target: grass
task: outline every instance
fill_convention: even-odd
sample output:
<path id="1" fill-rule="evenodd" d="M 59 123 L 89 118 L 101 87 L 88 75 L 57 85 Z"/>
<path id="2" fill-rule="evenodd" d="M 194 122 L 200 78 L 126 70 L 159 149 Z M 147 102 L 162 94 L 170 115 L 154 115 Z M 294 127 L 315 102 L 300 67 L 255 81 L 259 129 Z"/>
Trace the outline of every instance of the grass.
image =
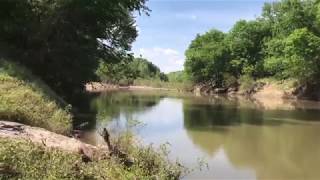
<path id="1" fill-rule="evenodd" d="M 77 154 L 71 154 L 53 149 L 45 149 L 44 147 L 33 144 L 27 141 L 11 140 L 0 138 L 0 179 L 72 179 L 126 179 L 178 179 L 183 169 L 179 165 L 171 164 L 166 158 L 166 151 L 155 151 L 151 146 L 142 148 L 137 146 L 129 145 L 126 140 L 121 144 L 126 144 L 126 151 L 134 160 L 133 166 L 129 167 L 123 164 L 119 159 L 114 157 L 109 159 L 102 160 L 85 163 L 81 161 L 81 156 Z M 5 172 L 1 171 L 1 165 L 7 167 L 8 171 Z"/>
<path id="2" fill-rule="evenodd" d="M 63 134 L 67 134 L 71 128 L 72 121 L 72 117 L 69 111 L 70 107 L 39 79 L 26 69 L 16 64 L 0 59 L 0 119 L 19 122 L 33 126 L 41 127 L 54 132 Z"/>

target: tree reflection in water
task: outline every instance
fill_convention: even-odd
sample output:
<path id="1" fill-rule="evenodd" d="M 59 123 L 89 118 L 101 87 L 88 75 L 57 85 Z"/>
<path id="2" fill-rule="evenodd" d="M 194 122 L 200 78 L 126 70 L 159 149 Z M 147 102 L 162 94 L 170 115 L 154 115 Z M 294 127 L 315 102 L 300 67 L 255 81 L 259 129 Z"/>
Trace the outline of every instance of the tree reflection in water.
<path id="1" fill-rule="evenodd" d="M 304 107 L 304 103 L 295 101 L 282 105 L 264 107 L 261 103 L 244 99 L 230 99 L 223 97 L 199 97 L 187 96 L 179 97 L 151 92 L 109 92 L 101 95 L 92 102 L 92 106 L 97 110 L 98 123 L 103 127 L 107 124 L 114 124 L 115 129 L 119 127 L 128 128 L 128 121 L 135 118 L 149 124 L 140 132 L 144 139 L 155 144 L 168 140 L 172 145 L 172 152 L 176 157 L 183 156 L 185 161 L 193 163 L 195 158 L 206 156 L 209 166 L 224 168 L 219 175 L 215 176 L 217 169 L 210 169 L 208 173 L 201 172 L 194 177 L 217 177 L 225 175 L 230 178 L 245 177 L 252 177 L 252 173 L 256 175 L 257 179 L 317 179 L 320 175 L 318 168 L 320 164 L 320 146 L 317 142 L 320 136 L 319 106 L 308 105 Z M 221 161 L 221 154 L 224 156 Z"/>
<path id="2" fill-rule="evenodd" d="M 290 179 L 297 178 L 316 179 L 320 177 L 320 171 L 317 170 L 320 165 L 320 144 L 316 142 L 320 136 L 320 128 L 319 124 L 310 124 L 307 122 L 319 120 L 318 116 L 313 116 L 320 111 L 314 110 L 270 110 L 266 110 L 248 107 L 241 107 L 237 101 L 231 102 L 227 105 L 218 101 L 210 104 L 202 104 L 185 101 L 184 105 L 184 126 L 189 137 L 195 145 L 199 147 L 212 158 L 222 149 L 226 154 L 230 162 L 236 167 L 242 169 L 249 168 L 255 170 L 257 179 L 275 178 L 280 179 Z M 298 117 L 306 121 L 298 121 Z"/>

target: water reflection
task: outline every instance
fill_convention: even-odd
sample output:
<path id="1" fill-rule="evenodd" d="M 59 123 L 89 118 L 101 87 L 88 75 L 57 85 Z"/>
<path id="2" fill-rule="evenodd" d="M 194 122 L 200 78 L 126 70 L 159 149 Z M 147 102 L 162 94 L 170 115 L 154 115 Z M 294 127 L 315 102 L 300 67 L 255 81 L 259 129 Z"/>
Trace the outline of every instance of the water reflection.
<path id="1" fill-rule="evenodd" d="M 152 107 L 158 104 L 163 97 L 158 95 L 150 94 L 140 92 L 131 92 L 125 91 L 127 92 L 107 92 L 100 95 L 100 96 L 93 100 L 92 104 L 92 108 L 97 109 L 97 117 L 98 121 L 109 121 L 120 118 L 121 114 L 128 116 L 134 113 L 146 111 Z"/>
<path id="2" fill-rule="evenodd" d="M 188 96 L 178 97 L 166 94 L 158 94 L 143 92 L 116 92 L 102 95 L 93 102 L 97 110 L 100 121 L 117 122 L 123 125 L 130 119 L 137 119 L 147 124 L 139 133 L 147 143 L 161 144 L 167 141 L 171 143 L 172 157 L 180 159 L 188 165 L 195 163 L 197 157 L 205 157 L 210 167 L 209 171 L 196 172 L 187 177 L 197 179 L 201 178 L 256 179 L 320 179 L 320 173 L 317 169 L 320 165 L 320 144 L 316 142 L 320 136 L 320 115 L 319 104 L 308 102 L 287 101 L 282 105 L 272 106 L 260 102 L 243 99 L 230 99 L 223 97 L 214 97 L 208 98 Z M 122 126 L 114 126 L 118 129 Z"/>
<path id="3" fill-rule="evenodd" d="M 303 108 L 302 104 L 294 101 L 287 101 L 283 108 L 277 106 L 272 109 L 269 106 L 266 110 L 260 103 L 244 99 L 229 99 L 222 97 L 213 98 L 206 101 L 202 101 L 190 99 L 185 99 L 183 105 L 184 117 L 184 126 L 188 129 L 201 129 L 203 130 L 213 128 L 217 129 L 217 126 L 227 126 L 244 124 L 261 125 L 280 125 L 286 123 L 296 124 L 310 122 L 320 122 L 319 106 L 317 106 L 312 109 Z M 290 105 L 291 109 L 287 109 Z"/>
<path id="4" fill-rule="evenodd" d="M 188 130 L 188 135 L 194 144 L 202 149 L 206 153 L 213 157 L 215 156 L 220 149 L 223 149 L 231 163 L 235 166 L 242 169 L 247 168 L 254 169 L 257 177 L 257 179 L 275 178 L 280 179 L 291 179 L 295 178 L 302 179 L 316 179 L 320 177 L 320 173 L 318 170 L 320 163 L 320 144 L 317 142 L 320 134 L 320 130 L 319 126 L 315 127 L 309 125 L 301 126 L 285 125 L 274 127 L 272 126 L 260 127 L 248 125 L 244 125 L 237 127 L 230 127 L 226 128 L 222 131 L 198 131 Z"/>

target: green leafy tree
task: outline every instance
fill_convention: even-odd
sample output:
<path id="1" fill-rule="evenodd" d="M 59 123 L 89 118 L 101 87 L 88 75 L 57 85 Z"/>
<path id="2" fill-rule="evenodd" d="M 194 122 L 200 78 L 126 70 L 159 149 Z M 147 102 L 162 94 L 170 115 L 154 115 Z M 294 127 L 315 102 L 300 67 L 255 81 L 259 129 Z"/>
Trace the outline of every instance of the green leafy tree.
<path id="1" fill-rule="evenodd" d="M 136 71 L 137 77 L 137 78 L 150 79 L 154 78 L 159 77 L 161 72 L 159 68 L 151 62 L 146 59 L 140 58 L 135 58 L 130 64 L 131 67 Z"/>
<path id="2" fill-rule="evenodd" d="M 132 84 L 137 75 L 135 70 L 130 66 L 130 61 L 128 60 L 124 60 L 116 63 L 107 63 L 103 61 L 100 61 L 100 64 L 96 72 L 96 73 L 101 81 L 106 83 L 115 84 L 123 84 L 125 85 Z"/>
<path id="3" fill-rule="evenodd" d="M 265 64 L 266 68 L 284 78 L 295 78 L 301 81 L 306 82 L 312 82 L 317 81 L 320 74 L 320 59 L 319 55 L 320 47 L 320 38 L 305 28 L 301 29 L 296 30 L 286 38 L 282 40 L 272 41 L 274 42 L 271 47 L 272 56 L 266 60 Z M 275 46 L 277 48 L 275 51 Z"/>
<path id="4" fill-rule="evenodd" d="M 35 0 L 2 0 L 0 3 L 0 55 L 10 60 L 19 62 L 25 65 L 49 84 L 55 90 L 66 97 L 70 97 L 80 91 L 84 83 L 95 78 L 95 70 L 98 65 L 99 59 L 120 61 L 122 58 L 128 56 L 127 53 L 131 46 L 137 35 L 133 13 L 136 11 L 145 12 L 149 12 L 145 4 L 145 0 Z"/>
<path id="5" fill-rule="evenodd" d="M 263 47 L 265 41 L 270 35 L 270 29 L 264 20 L 250 21 L 241 20 L 236 23 L 227 36 L 227 43 L 229 47 L 230 51 L 231 58 L 230 65 L 230 70 L 237 78 L 242 74 L 247 74 L 253 76 L 259 76 L 263 75 L 263 60 L 264 56 Z"/>
<path id="6" fill-rule="evenodd" d="M 280 1 L 276 1 L 272 3 L 266 3 L 263 9 L 262 17 L 270 22 L 272 30 L 274 36 L 287 36 L 293 32 L 296 29 L 307 27 L 310 30 L 314 32 L 319 32 L 319 29 L 316 28 L 316 22 L 315 24 L 316 17 L 315 10 L 316 1 L 312 0 L 284 0 Z"/>
<path id="7" fill-rule="evenodd" d="M 319 84 L 319 62 L 320 14 L 320 5 L 319 1 L 313 0 L 283 0 L 265 4 L 261 16 L 251 21 L 239 20 L 227 34 L 214 30 L 203 35 L 199 35 L 191 43 L 186 53 L 185 71 L 195 83 L 211 82 L 215 82 L 215 85 L 227 87 L 237 85 L 242 82 L 241 79 L 250 79 L 250 82 L 262 77 L 274 77 L 284 79 L 296 79 L 303 83 L 308 83 Z"/>
<path id="8" fill-rule="evenodd" d="M 135 79 L 157 79 L 163 81 L 168 81 L 168 77 L 162 72 L 160 70 L 158 67 L 149 61 L 145 59 L 141 58 L 137 58 L 133 59 L 133 60 L 129 58 L 117 63 L 107 63 L 103 61 L 100 62 L 100 65 L 96 73 L 99 77 L 101 81 L 109 83 L 118 84 L 132 84 Z"/>
<path id="9" fill-rule="evenodd" d="M 178 71 L 174 72 L 171 72 L 167 74 L 168 78 L 169 81 L 172 82 L 178 82 L 180 83 L 188 81 L 188 78 L 185 72 L 186 71 Z"/>
<path id="10" fill-rule="evenodd" d="M 196 82 L 214 81 L 214 84 L 218 85 L 222 83 L 222 78 L 228 58 L 229 53 L 227 47 L 224 42 L 225 37 L 224 33 L 217 30 L 212 30 L 202 35 L 197 35 L 196 39 L 192 41 L 189 47 L 186 52 L 186 61 L 184 65 L 186 72 L 191 79 Z"/>

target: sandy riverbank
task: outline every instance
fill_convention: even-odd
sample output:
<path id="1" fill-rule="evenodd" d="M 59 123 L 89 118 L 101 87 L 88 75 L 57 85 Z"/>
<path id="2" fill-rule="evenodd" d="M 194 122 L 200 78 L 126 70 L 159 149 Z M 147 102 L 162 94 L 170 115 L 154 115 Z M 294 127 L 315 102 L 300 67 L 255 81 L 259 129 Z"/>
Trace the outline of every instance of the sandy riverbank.
<path id="1" fill-rule="evenodd" d="M 146 86 L 136 86 L 132 85 L 126 86 L 116 85 L 103 83 L 97 82 L 89 82 L 91 83 L 87 83 L 85 86 L 86 91 L 91 92 L 101 92 L 105 91 L 120 90 L 152 90 L 169 91 L 174 91 L 177 89 L 163 88 L 158 88 Z"/>

